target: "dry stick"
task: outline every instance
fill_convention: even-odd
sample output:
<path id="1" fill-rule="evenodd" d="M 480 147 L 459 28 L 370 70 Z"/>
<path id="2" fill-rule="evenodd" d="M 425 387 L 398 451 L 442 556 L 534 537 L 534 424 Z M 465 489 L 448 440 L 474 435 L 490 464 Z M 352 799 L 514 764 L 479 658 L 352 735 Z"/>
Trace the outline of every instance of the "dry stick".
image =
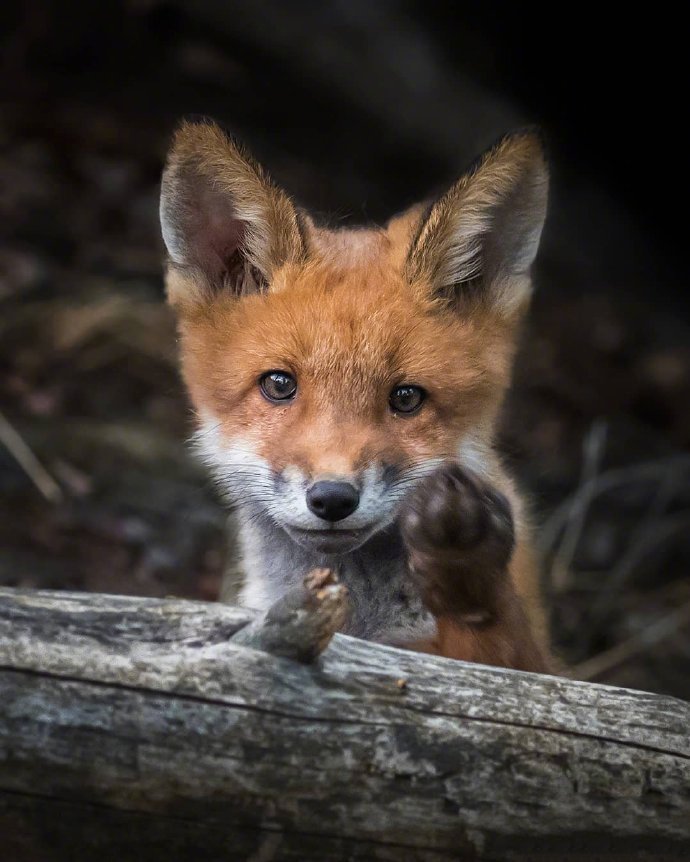
<path id="1" fill-rule="evenodd" d="M 596 679 L 606 672 L 622 664 L 651 647 L 665 640 L 690 623 L 690 603 L 689 601 L 636 634 L 611 648 L 567 670 L 563 675 L 576 679 L 587 681 Z"/>
<path id="2" fill-rule="evenodd" d="M 600 496 L 616 488 L 643 481 L 658 480 L 659 485 L 640 527 L 633 536 L 624 554 L 612 571 L 603 589 L 594 601 L 589 614 L 590 627 L 594 630 L 601 621 L 610 604 L 611 595 L 629 579 L 642 557 L 681 530 L 687 529 L 688 519 L 687 513 L 660 520 L 690 466 L 690 456 L 680 455 L 654 462 L 649 462 L 631 467 L 615 469 L 591 478 L 587 483 L 580 486 L 574 495 L 558 507 L 544 526 L 540 537 L 541 553 L 546 557 L 561 530 L 566 527 L 574 509 L 579 507 L 584 514 L 595 497 Z"/>
<path id="3" fill-rule="evenodd" d="M 551 565 L 549 575 L 549 589 L 555 592 L 561 592 L 566 588 L 570 568 L 584 525 L 591 502 L 595 495 L 596 479 L 605 449 L 607 434 L 607 424 L 599 419 L 592 426 L 584 442 L 583 451 L 584 458 L 580 483 L 580 492 L 573 498 L 564 533 Z"/>
<path id="4" fill-rule="evenodd" d="M 23 469 L 39 491 L 49 502 L 58 503 L 62 501 L 63 497 L 62 489 L 37 459 L 33 452 L 15 429 L 0 411 L 0 441 Z"/>
<path id="5" fill-rule="evenodd" d="M 597 622 L 609 608 L 610 599 L 630 578 L 641 560 L 662 543 L 690 527 L 690 513 L 684 512 L 666 517 L 662 517 L 678 485 L 678 472 L 669 469 L 640 527 L 633 534 L 624 553 L 612 570 L 606 581 L 604 588 L 590 610 L 590 619 Z"/>
<path id="6" fill-rule="evenodd" d="M 632 541 L 623 557 L 614 568 L 605 585 L 604 589 L 600 589 L 587 614 L 587 629 L 584 643 L 586 648 L 590 649 L 593 641 L 607 618 L 608 613 L 612 606 L 612 602 L 622 586 L 630 579 L 640 561 L 651 554 L 656 548 L 666 543 L 676 535 L 687 534 L 690 529 L 690 513 L 682 512 L 657 522 L 654 530 L 641 531 L 637 538 Z M 596 660 L 596 655 L 592 660 Z"/>
<path id="7" fill-rule="evenodd" d="M 672 470 L 682 471 L 690 469 L 690 455 L 679 455 L 656 461 L 649 462 L 629 467 L 612 469 L 595 477 L 585 485 L 580 486 L 574 494 L 564 500 L 554 511 L 541 528 L 538 541 L 541 553 L 547 557 L 561 532 L 567 524 L 573 508 L 580 503 L 581 498 L 600 496 L 616 488 L 647 480 L 658 479 L 660 473 Z"/>

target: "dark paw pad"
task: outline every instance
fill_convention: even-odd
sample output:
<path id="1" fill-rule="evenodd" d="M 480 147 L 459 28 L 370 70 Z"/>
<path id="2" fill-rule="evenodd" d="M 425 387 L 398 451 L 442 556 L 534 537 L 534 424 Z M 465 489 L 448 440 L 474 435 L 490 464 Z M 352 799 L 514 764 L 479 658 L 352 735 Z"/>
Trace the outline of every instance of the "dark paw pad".
<path id="1" fill-rule="evenodd" d="M 479 619 L 491 617 L 495 610 L 498 594 L 507 576 L 507 569 L 514 543 L 513 525 L 509 502 L 505 496 L 454 462 L 448 462 L 426 477 L 412 493 L 401 513 L 400 523 L 403 537 L 408 550 L 410 566 L 427 606 L 434 613 L 458 613 Z"/>

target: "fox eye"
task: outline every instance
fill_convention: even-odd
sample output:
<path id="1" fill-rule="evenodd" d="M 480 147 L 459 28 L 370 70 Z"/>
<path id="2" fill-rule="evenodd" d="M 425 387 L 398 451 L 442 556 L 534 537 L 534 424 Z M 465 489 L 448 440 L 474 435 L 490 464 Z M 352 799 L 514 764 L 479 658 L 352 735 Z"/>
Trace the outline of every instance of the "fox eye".
<path id="1" fill-rule="evenodd" d="M 292 399 L 295 395 L 297 390 L 297 380 L 290 374 L 283 371 L 271 371 L 264 374 L 260 377 L 259 384 L 262 392 L 267 399 L 272 402 L 285 401 Z"/>
<path id="2" fill-rule="evenodd" d="M 426 391 L 418 386 L 405 384 L 397 387 L 392 391 L 389 397 L 389 406 L 394 413 L 411 414 L 416 412 L 421 406 L 426 397 Z"/>

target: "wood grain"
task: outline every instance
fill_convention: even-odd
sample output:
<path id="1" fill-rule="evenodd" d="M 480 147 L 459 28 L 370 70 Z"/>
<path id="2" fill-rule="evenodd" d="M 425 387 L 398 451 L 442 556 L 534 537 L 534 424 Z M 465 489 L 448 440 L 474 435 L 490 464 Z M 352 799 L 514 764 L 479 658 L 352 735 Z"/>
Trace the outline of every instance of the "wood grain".
<path id="1" fill-rule="evenodd" d="M 446 860 L 690 859 L 690 705 L 668 697 L 457 662 L 376 645 L 337 635 L 316 662 L 305 663 L 246 645 L 261 624 L 249 612 L 232 606 L 87 594 L 0 591 L 0 825 L 5 859 L 32 862 L 47 860 L 231 860 Z"/>

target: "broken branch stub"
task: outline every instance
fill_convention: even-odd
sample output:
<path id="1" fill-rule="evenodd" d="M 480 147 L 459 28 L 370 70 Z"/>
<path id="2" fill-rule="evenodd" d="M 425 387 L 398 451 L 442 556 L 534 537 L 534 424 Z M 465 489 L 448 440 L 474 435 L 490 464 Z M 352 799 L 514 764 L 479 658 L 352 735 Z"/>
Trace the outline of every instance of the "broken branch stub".
<path id="1" fill-rule="evenodd" d="M 316 569 L 306 577 L 303 585 L 292 590 L 270 608 L 267 613 L 240 631 L 233 639 L 234 643 L 305 663 L 313 662 L 326 648 L 334 635 L 344 624 L 348 610 L 347 589 L 329 569 Z"/>

